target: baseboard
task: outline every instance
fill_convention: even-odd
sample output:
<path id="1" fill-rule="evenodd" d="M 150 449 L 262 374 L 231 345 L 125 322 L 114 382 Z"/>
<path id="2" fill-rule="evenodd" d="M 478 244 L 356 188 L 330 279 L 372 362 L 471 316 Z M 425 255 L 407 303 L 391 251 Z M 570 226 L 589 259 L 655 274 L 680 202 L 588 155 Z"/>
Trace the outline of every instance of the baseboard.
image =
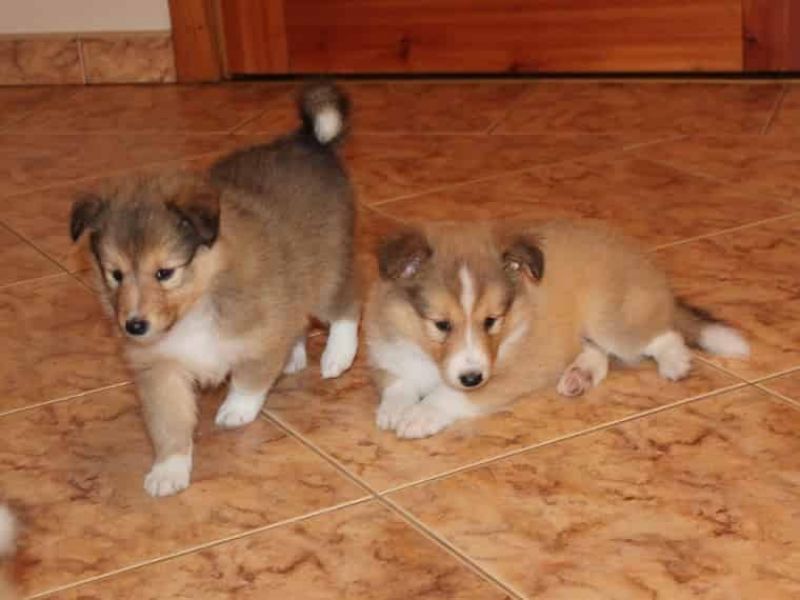
<path id="1" fill-rule="evenodd" d="M 0 85 L 40 85 L 134 83 L 167 83 L 176 81 L 174 54 L 171 33 L 167 31 L 150 32 L 96 32 L 72 34 L 29 34 L 0 36 Z"/>

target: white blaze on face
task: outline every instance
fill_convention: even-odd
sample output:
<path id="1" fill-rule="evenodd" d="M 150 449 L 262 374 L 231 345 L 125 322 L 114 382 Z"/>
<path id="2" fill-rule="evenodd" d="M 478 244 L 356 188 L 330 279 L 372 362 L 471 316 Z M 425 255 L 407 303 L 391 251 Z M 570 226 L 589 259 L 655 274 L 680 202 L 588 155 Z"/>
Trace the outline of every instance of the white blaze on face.
<path id="1" fill-rule="evenodd" d="M 460 301 L 464 316 L 465 330 L 462 345 L 449 359 L 447 367 L 447 376 L 451 384 L 458 387 L 464 387 L 461 376 L 480 374 L 484 382 L 489 376 L 489 359 L 481 345 L 476 342 L 476 333 L 472 317 L 476 300 L 475 286 L 473 277 L 466 266 L 462 266 L 458 273 L 461 285 L 461 292 Z"/>

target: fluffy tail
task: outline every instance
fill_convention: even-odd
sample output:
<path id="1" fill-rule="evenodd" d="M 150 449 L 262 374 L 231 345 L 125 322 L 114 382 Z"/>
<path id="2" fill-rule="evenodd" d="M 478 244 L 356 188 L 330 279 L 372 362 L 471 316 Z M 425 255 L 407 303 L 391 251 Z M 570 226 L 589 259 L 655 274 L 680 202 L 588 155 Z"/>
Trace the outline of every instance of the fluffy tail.
<path id="1" fill-rule="evenodd" d="M 676 326 L 689 345 L 700 348 L 712 354 L 731 357 L 747 357 L 750 352 L 749 344 L 739 331 L 716 318 L 707 311 L 693 306 L 681 300 L 677 300 Z"/>
<path id="2" fill-rule="evenodd" d="M 301 93 L 298 101 L 300 116 L 303 123 L 303 131 L 312 137 L 320 144 L 324 146 L 335 143 L 341 140 L 347 130 L 349 111 L 349 101 L 346 95 L 335 85 L 331 83 L 316 83 L 305 87 Z"/>

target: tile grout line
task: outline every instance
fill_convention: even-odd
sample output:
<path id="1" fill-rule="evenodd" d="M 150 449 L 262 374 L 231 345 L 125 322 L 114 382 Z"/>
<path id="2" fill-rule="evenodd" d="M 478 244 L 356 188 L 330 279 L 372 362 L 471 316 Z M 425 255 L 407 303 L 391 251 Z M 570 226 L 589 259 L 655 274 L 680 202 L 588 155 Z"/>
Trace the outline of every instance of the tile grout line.
<path id="1" fill-rule="evenodd" d="M 511 596 L 520 600 L 528 597 L 519 591 L 496 575 L 480 565 L 464 551 L 457 547 L 454 543 L 419 519 L 408 510 L 398 504 L 394 500 L 382 495 L 378 500 L 383 506 L 402 517 L 409 525 L 424 537 L 453 557 L 461 564 L 486 581 L 498 587 Z"/>
<path id="2" fill-rule="evenodd" d="M 353 473 L 343 465 L 334 457 L 293 428 L 268 408 L 263 408 L 260 415 L 292 438 L 299 442 L 308 449 L 321 458 L 347 479 L 369 494 L 374 499 L 379 498 L 379 493 L 365 481 L 357 475 Z"/>
<path id="3" fill-rule="evenodd" d="M 262 413 L 268 420 L 296 439 L 331 465 L 348 479 L 356 483 L 365 489 L 371 494 L 373 499 L 394 513 L 398 513 L 404 521 L 424 537 L 454 557 L 461 564 L 491 584 L 501 587 L 506 593 L 511 593 L 512 588 L 497 579 L 478 566 L 461 552 L 455 549 L 445 540 L 439 538 L 435 533 L 427 531 L 424 527 L 414 519 L 409 519 L 404 511 L 395 509 L 392 502 L 357 475 L 353 473 L 327 452 L 286 423 L 277 415 L 266 409 Z M 520 595 L 512 593 L 511 596 L 520 597 Z"/>
<path id="4" fill-rule="evenodd" d="M 773 399 L 783 404 L 787 404 L 792 408 L 800 411 L 800 401 L 790 397 L 776 390 L 767 387 L 759 383 L 758 383 L 752 385 L 763 392 Z"/>
<path id="5" fill-rule="evenodd" d="M 76 47 L 79 60 L 79 64 L 81 71 L 82 81 L 84 86 L 89 84 L 89 80 L 87 71 L 86 66 L 86 62 L 84 54 L 83 40 L 79 35 L 75 39 Z"/>
<path id="6" fill-rule="evenodd" d="M 519 455 L 606 430 L 630 422 L 645 418 L 695 402 L 754 385 L 738 378 L 738 382 L 700 394 L 642 411 L 617 419 L 600 423 L 592 426 L 518 448 L 490 457 L 447 470 L 432 476 L 401 484 L 383 490 L 379 493 L 381 497 L 411 488 L 442 480 L 452 476 L 478 469 Z"/>
<path id="7" fill-rule="evenodd" d="M 0 292 L 6 291 L 7 289 L 26 284 L 31 284 L 61 277 L 69 276 L 71 274 L 61 271 L 60 272 L 19 280 L 0 285 Z M 60 264 L 58 269 L 61 269 Z"/>
<path id="8" fill-rule="evenodd" d="M 434 532 L 429 532 L 414 519 L 410 519 L 403 511 L 394 509 L 393 503 L 376 490 L 360 477 L 348 469 L 336 459 L 305 436 L 301 434 L 268 409 L 263 409 L 261 418 L 264 418 L 298 441 L 333 467 L 349 480 L 355 483 L 369 493 L 372 500 L 377 502 L 394 513 L 399 513 L 403 520 L 427 539 L 443 549 L 449 554 L 453 555 L 459 563 L 468 568 L 490 583 L 502 587 L 506 592 L 510 592 L 510 586 L 505 585 L 476 565 L 461 552 L 451 547 L 449 543 L 438 537 Z"/>
<path id="9" fill-rule="evenodd" d="M 650 248 L 647 252 L 655 252 L 670 248 L 684 244 L 711 238 L 732 233 L 743 230 L 773 223 L 779 221 L 794 218 L 800 216 L 800 211 L 795 210 L 789 213 L 733 227 L 691 237 L 684 239 L 655 246 Z"/>
<path id="10" fill-rule="evenodd" d="M 791 212 L 781 215 L 779 215 L 720 230 L 687 238 L 673 242 L 669 242 L 652 247 L 649 251 L 657 251 L 686 243 L 732 233 L 737 231 L 768 224 L 778 221 L 794 218 L 800 215 L 800 210 L 792 210 Z"/>
<path id="11" fill-rule="evenodd" d="M 53 258 L 20 232 L 10 226 L 4 219 L 0 218 L 0 226 L 8 231 L 12 236 L 17 238 L 21 242 L 32 249 L 43 258 L 57 268 L 60 272 L 49 275 L 38 277 L 2 285 L 0 289 L 4 289 L 5 287 L 26 281 L 30 281 L 56 275 L 61 275 L 68 272 L 66 268 Z"/>
<path id="12" fill-rule="evenodd" d="M 478 178 L 440 185 L 420 191 L 408 193 L 371 202 L 364 202 L 364 204 L 377 209 L 387 204 L 419 197 L 427 194 L 440 192 L 503 178 L 507 176 L 513 176 L 536 171 L 544 168 L 555 167 L 583 160 L 592 160 L 624 151 L 624 147 L 616 147 L 610 149 L 602 150 L 582 155 L 549 162 L 538 163 L 527 167 L 493 174 Z"/>
<path id="13" fill-rule="evenodd" d="M 11 194 L 0 195 L 1 200 L 13 199 L 30 194 L 50 191 L 82 184 L 100 181 L 142 171 L 163 165 L 168 165 L 200 159 L 220 154 L 220 150 L 215 150 L 194 155 L 146 163 L 136 166 L 110 170 L 105 172 L 101 175 L 91 175 L 59 181 L 44 185 L 10 193 Z"/>
<path id="14" fill-rule="evenodd" d="M 0 412 L 0 418 L 3 418 L 32 410 L 81 398 L 92 394 L 99 393 L 116 389 L 130 385 L 133 381 L 125 380 L 96 388 L 44 401 L 29 405 L 19 407 Z"/>
<path id="15" fill-rule="evenodd" d="M 100 581 L 143 568 L 189 555 L 266 532 L 271 530 L 301 522 L 346 508 L 373 501 L 373 497 L 366 496 L 347 501 L 300 515 L 277 521 L 273 523 L 192 546 L 184 549 L 134 563 L 100 574 L 65 584 L 36 593 L 27 597 L 30 600 L 42 598 L 58 593 Z"/>
<path id="16" fill-rule="evenodd" d="M 768 134 L 783 105 L 784 100 L 788 93 L 788 85 L 784 83 L 782 87 L 781 91 L 776 100 L 772 110 L 760 132 L 762 136 Z"/>

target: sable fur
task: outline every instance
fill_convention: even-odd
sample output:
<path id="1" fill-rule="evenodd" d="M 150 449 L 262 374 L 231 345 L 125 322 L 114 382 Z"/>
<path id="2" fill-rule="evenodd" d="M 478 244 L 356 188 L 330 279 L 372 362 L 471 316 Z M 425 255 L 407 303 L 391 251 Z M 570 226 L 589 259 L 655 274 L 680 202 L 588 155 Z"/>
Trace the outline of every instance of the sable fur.
<path id="1" fill-rule="evenodd" d="M 309 315 L 333 323 L 322 365 L 323 377 L 337 376 L 350 366 L 355 352 L 359 304 L 353 269 L 354 198 L 348 178 L 334 151 L 331 122 L 326 125 L 326 140 L 317 139 L 314 125 L 317 109 L 337 116 L 336 140 L 343 134 L 346 101 L 335 87 L 327 86 L 307 89 L 300 101 L 303 128 L 272 143 L 236 152 L 213 165 L 208 178 L 187 174 L 170 174 L 139 179 L 79 198 L 74 205 L 70 230 L 74 240 L 88 229 L 106 305 L 124 334 L 133 319 L 145 320 L 149 326 L 145 335 L 128 335 L 126 353 L 133 368 L 156 453 L 155 466 L 144 483 L 151 495 L 171 494 L 188 485 L 195 414 L 195 384 L 215 385 L 231 375 L 229 394 L 217 414 L 217 424 L 230 427 L 244 424 L 255 418 L 267 392 L 284 367 L 293 371 L 305 366 L 305 334 Z M 165 269 L 175 269 L 169 279 L 158 281 Z"/>
<path id="2" fill-rule="evenodd" d="M 381 279 L 372 287 L 365 311 L 365 325 L 369 355 L 382 393 L 377 424 L 404 437 L 421 437 L 435 433 L 457 419 L 476 416 L 505 405 L 524 394 L 556 384 L 563 395 L 577 395 L 603 380 L 608 369 L 609 354 L 631 363 L 647 355 L 657 360 L 661 375 L 674 380 L 688 373 L 690 356 L 683 339 L 715 352 L 742 355 L 748 346 L 735 330 L 722 325 L 707 313 L 676 301 L 665 275 L 633 241 L 599 224 L 553 221 L 522 227 L 505 224 L 432 224 L 408 230 L 384 242 L 378 252 Z M 436 323 L 447 320 L 451 327 L 445 334 Z M 482 379 L 470 373 L 464 378 L 464 369 L 480 372 Z"/>

